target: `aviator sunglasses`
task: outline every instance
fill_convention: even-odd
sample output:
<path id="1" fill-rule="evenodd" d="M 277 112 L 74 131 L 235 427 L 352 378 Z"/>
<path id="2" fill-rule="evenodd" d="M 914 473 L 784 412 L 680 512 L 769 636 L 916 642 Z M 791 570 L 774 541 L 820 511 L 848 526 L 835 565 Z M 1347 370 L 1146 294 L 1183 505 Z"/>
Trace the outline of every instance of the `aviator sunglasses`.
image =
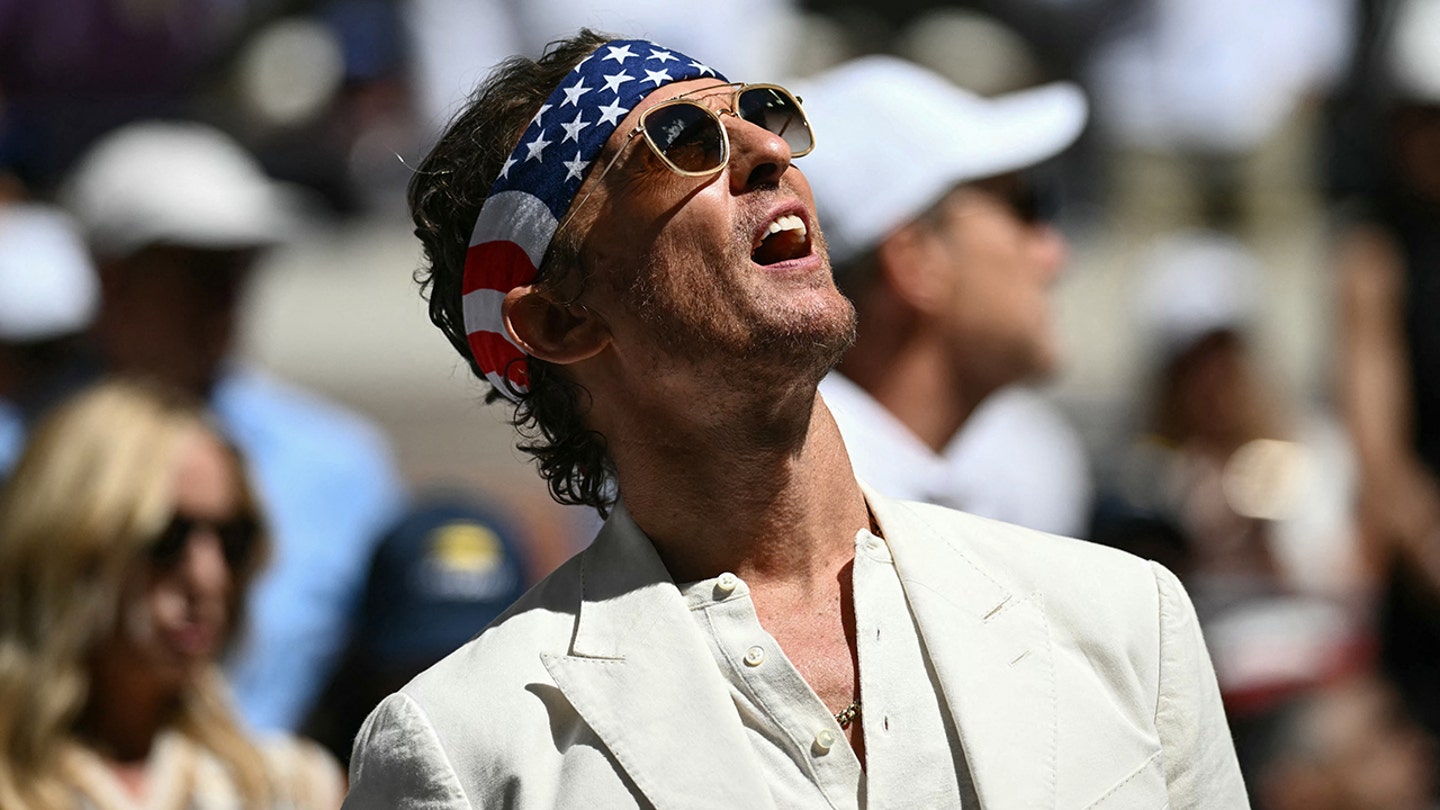
<path id="1" fill-rule="evenodd" d="M 250 559 L 259 535 L 259 523 L 248 516 L 240 516 L 221 521 L 210 520 L 177 513 L 147 548 L 148 559 L 159 568 L 172 568 L 180 562 L 196 532 L 202 529 L 212 532 L 219 541 L 223 557 L 232 572 L 240 570 Z"/>
<path id="2" fill-rule="evenodd" d="M 735 116 L 780 137 L 789 146 L 792 159 L 804 156 L 814 148 L 814 137 L 799 99 L 784 88 L 773 84 L 731 83 L 694 90 L 660 103 L 643 111 L 635 128 L 631 130 L 584 196 L 570 211 L 567 221 L 582 207 L 634 138 L 642 135 L 652 152 L 673 172 L 686 177 L 705 177 L 721 171 L 728 162 L 731 153 L 728 133 L 721 119 L 722 114 Z M 724 88 L 734 89 L 728 107 L 717 112 L 692 94 L 711 93 Z"/>

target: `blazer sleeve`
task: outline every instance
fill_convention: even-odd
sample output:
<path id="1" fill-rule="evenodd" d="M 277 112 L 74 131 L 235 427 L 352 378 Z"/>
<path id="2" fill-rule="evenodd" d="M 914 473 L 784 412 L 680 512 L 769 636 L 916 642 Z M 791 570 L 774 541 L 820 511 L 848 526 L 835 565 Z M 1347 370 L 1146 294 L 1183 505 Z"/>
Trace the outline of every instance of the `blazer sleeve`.
<path id="1" fill-rule="evenodd" d="M 350 789 L 342 810 L 471 810 L 472 806 L 424 710 L 407 694 L 397 693 L 389 696 L 372 712 L 357 735 L 350 766 Z"/>
<path id="2" fill-rule="evenodd" d="M 1172 810 L 1242 810 L 1249 805 L 1212 665 L 1191 600 L 1178 579 L 1164 567 L 1151 562 L 1159 595 L 1160 623 L 1160 669 L 1155 721 L 1162 747 L 1167 786 Z"/>

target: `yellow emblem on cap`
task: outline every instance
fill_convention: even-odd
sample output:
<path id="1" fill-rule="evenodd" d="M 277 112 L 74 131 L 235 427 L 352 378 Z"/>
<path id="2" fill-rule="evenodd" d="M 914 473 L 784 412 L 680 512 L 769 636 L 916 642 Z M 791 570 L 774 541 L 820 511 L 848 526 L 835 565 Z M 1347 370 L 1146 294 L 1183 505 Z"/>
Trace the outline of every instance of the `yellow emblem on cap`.
<path id="1" fill-rule="evenodd" d="M 469 522 L 457 522 L 440 526 L 433 532 L 432 554 L 436 561 L 444 568 L 474 572 L 488 571 L 500 565 L 504 555 L 503 547 L 497 534 L 488 527 Z"/>

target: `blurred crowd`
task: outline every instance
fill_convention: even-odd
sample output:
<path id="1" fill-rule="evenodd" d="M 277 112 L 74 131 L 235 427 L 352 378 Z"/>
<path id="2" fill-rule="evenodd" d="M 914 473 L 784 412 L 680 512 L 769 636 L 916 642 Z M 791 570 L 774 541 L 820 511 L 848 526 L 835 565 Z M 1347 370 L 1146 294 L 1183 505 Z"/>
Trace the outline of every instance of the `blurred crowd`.
<path id="1" fill-rule="evenodd" d="M 372 229 L 409 239 L 402 202 L 411 166 L 489 67 L 583 26 L 670 43 L 746 79 L 792 83 L 816 121 L 816 152 L 797 161 L 811 177 L 840 284 L 862 312 L 857 347 L 824 385 L 863 479 L 908 496 L 1126 549 L 1172 568 L 1195 600 L 1256 808 L 1423 808 L 1440 806 L 1440 325 L 1428 306 L 1440 302 L 1440 0 L 890 0 L 627 0 L 0 0 L 0 482 L 0 776 L 0 806 L 64 807 L 67 782 L 103 809 L 107 792 L 145 793 L 144 765 L 212 797 L 288 796 L 295 806 L 333 806 L 353 731 L 377 700 L 477 632 L 599 525 L 588 515 L 558 517 L 510 489 L 416 474 L 434 465 L 354 396 L 338 397 L 317 380 L 366 373 L 350 356 L 320 357 L 328 375 L 290 380 L 242 349 L 241 327 L 255 316 L 254 287 L 280 256 Z M 901 272 L 924 261 L 927 237 L 893 240 L 912 221 L 954 216 L 956 262 L 987 262 L 978 224 L 998 205 L 1024 234 L 1028 265 L 940 294 Z M 866 139 L 913 138 L 913 166 L 886 165 L 867 157 Z M 901 344 L 932 318 L 953 320 L 959 346 Z M 337 322 L 314 296 L 290 304 L 290 317 Z M 206 619 L 174 619 L 167 598 L 211 605 Z M 874 177 L 914 191 L 914 201 L 870 191 Z M 1035 301 L 1015 310 L 1006 284 L 1024 284 Z M 373 309 L 411 304 L 400 282 Z M 337 267 L 323 283 L 341 287 L 362 267 Z M 210 501 L 187 502 L 197 481 L 212 483 Z M 468 459 L 476 468 L 516 464 L 498 456 Z M 339 320 L 364 332 L 366 311 Z M 402 283 L 414 265 L 381 269 Z"/>

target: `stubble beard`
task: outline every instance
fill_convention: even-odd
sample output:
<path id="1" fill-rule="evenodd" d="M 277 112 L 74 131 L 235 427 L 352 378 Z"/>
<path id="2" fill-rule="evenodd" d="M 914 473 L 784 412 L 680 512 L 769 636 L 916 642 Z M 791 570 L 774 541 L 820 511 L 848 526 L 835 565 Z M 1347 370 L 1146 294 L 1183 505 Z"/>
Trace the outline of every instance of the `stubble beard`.
<path id="1" fill-rule="evenodd" d="M 735 279 L 753 268 L 742 268 L 737 275 L 733 257 L 692 254 L 682 259 L 700 268 L 698 272 L 675 273 L 675 262 L 651 255 L 636 274 L 633 283 L 618 293 L 623 304 L 657 337 L 656 348 L 666 358 L 696 369 L 715 367 L 734 382 L 774 378 L 813 386 L 837 363 L 856 338 L 857 317 L 853 304 L 824 278 L 802 289 L 804 299 L 829 298 L 823 305 L 802 306 L 775 289 L 753 288 Z M 824 254 L 823 238 L 816 234 L 816 250 Z M 749 238 L 737 230 L 737 244 Z"/>

